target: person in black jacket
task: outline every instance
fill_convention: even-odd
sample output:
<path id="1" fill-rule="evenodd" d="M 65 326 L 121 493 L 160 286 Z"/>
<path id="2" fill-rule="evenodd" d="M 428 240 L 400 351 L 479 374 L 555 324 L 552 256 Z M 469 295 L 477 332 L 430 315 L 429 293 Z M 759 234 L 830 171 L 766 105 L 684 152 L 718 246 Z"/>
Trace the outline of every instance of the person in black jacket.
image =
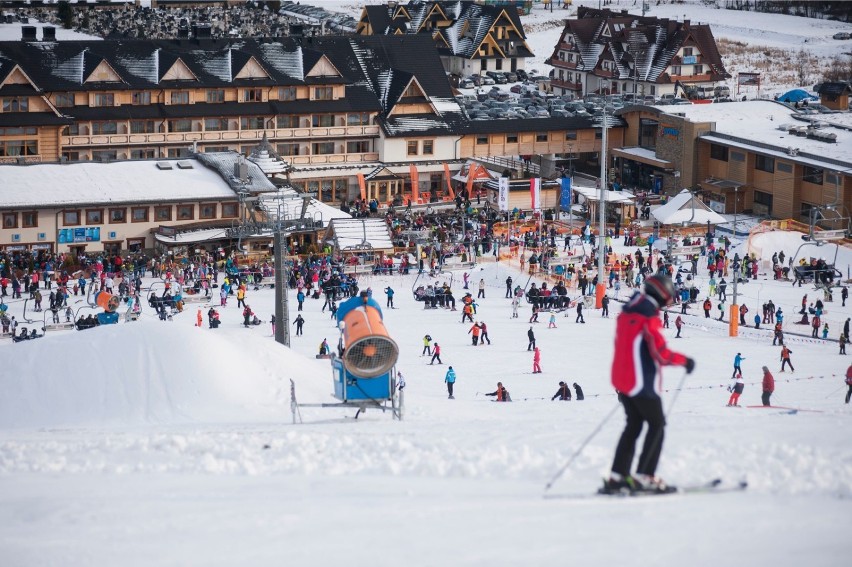
<path id="1" fill-rule="evenodd" d="M 551 399 L 553 401 L 558 397 L 562 401 L 571 401 L 572 397 L 570 388 L 568 386 L 564 381 L 559 381 L 559 388 L 556 393 Z"/>
<path id="2" fill-rule="evenodd" d="M 529 340 L 528 349 L 526 350 L 530 351 L 534 349 L 536 345 L 536 341 L 534 333 L 532 327 L 530 327 L 527 334 Z"/>
<path id="3" fill-rule="evenodd" d="M 576 383 L 572 383 L 576 393 L 576 401 L 580 401 L 584 400 L 584 396 L 582 388 Z"/>
<path id="4" fill-rule="evenodd" d="M 576 310 L 577 316 L 574 323 L 585 323 L 583 315 L 583 297 L 577 300 Z"/>

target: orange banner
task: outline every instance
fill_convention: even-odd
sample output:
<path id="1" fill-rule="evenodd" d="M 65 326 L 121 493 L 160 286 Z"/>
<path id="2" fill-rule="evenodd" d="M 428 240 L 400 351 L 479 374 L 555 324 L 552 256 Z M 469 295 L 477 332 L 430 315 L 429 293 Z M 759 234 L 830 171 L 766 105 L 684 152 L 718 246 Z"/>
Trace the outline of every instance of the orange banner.
<path id="1" fill-rule="evenodd" d="M 359 172 L 357 175 L 360 191 L 360 195 L 362 200 L 366 201 L 366 184 L 365 179 L 363 174 Z"/>
<path id="2" fill-rule="evenodd" d="M 412 164 L 410 166 L 411 185 L 412 189 L 412 202 L 416 202 L 419 198 L 419 177 L 416 165 Z"/>
<path id="3" fill-rule="evenodd" d="M 451 199 L 455 197 L 454 191 L 453 191 L 452 187 L 450 170 L 448 164 L 444 163 L 445 176 L 446 180 L 448 195 Z"/>
<path id="4" fill-rule="evenodd" d="M 475 163 L 471 163 L 468 169 L 466 186 L 468 198 L 472 198 L 472 191 L 474 183 L 474 179 L 477 173 L 478 169 L 478 165 Z"/>

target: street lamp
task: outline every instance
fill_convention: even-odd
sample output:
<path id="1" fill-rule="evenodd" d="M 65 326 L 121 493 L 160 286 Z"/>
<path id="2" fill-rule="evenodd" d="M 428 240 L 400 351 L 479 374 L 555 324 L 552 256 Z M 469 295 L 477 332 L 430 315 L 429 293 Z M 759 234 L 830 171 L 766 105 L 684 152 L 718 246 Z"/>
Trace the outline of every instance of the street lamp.
<path id="1" fill-rule="evenodd" d="M 595 309 L 602 308 L 602 300 L 606 290 L 605 275 L 606 255 L 605 236 L 606 230 L 605 219 L 607 181 L 607 124 L 606 104 L 603 105 L 601 146 L 600 155 L 600 170 L 599 231 L 599 240 L 598 245 L 599 249 L 598 266 L 598 282 L 595 292 Z M 603 81 L 601 81 L 601 92 L 603 92 Z"/>
<path id="2" fill-rule="evenodd" d="M 739 266 L 735 266 L 732 262 L 732 267 L 734 267 L 733 297 L 733 301 L 730 307 L 729 336 L 734 337 L 738 336 L 739 312 L 739 307 L 737 301 L 737 288 L 739 276 Z M 739 186 L 734 186 L 734 192 L 735 196 L 734 203 L 734 217 L 733 236 L 736 237 L 737 217 L 738 192 Z"/>

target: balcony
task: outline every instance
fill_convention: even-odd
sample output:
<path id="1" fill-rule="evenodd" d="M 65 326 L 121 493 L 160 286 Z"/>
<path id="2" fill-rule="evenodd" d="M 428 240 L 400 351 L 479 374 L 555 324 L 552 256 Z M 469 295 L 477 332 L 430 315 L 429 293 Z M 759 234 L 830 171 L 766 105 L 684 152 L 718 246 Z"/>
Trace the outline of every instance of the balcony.
<path id="1" fill-rule="evenodd" d="M 702 64 L 704 63 L 704 59 L 703 55 L 694 55 L 690 56 L 673 56 L 670 65 L 683 65 Z"/>
<path id="2" fill-rule="evenodd" d="M 576 62 L 572 62 L 560 60 L 555 58 L 552 58 L 547 62 L 551 65 L 558 68 L 572 69 L 576 69 L 578 64 Z"/>
<path id="3" fill-rule="evenodd" d="M 282 156 L 282 159 L 289 162 L 293 165 L 311 165 L 334 164 L 345 164 L 369 162 L 377 162 L 379 159 L 378 153 L 374 152 L 368 153 L 338 154 L 307 155 Z"/>
<path id="4" fill-rule="evenodd" d="M 556 87 L 561 88 L 567 90 L 578 91 L 582 91 L 582 84 L 578 82 L 573 82 L 565 80 L 560 80 L 555 78 L 551 80 L 551 87 L 555 88 Z"/>
<path id="5" fill-rule="evenodd" d="M 360 125 L 358 126 L 337 126 L 333 127 L 260 130 L 199 131 L 175 133 L 123 134 L 105 135 L 80 135 L 62 136 L 61 143 L 63 147 L 80 147 L 97 146 L 168 144 L 200 142 L 220 142 L 261 140 L 265 132 L 271 140 L 280 140 L 308 138 L 313 139 L 335 139 L 351 137 L 378 137 L 380 127 L 371 125 Z"/>

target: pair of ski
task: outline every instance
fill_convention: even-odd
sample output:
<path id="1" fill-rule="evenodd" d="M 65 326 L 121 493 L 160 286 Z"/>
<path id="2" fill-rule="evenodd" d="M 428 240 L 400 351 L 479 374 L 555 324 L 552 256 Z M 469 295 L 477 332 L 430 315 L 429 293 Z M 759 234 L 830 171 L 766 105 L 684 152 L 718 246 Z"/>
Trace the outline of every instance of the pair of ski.
<path id="1" fill-rule="evenodd" d="M 732 492 L 740 492 L 746 490 L 748 485 L 746 481 L 741 481 L 734 484 L 725 484 L 720 477 L 707 482 L 670 488 L 666 491 L 628 491 L 608 492 L 601 488 L 595 493 L 551 494 L 545 494 L 545 499 L 561 499 L 574 500 L 589 499 L 599 497 L 622 498 L 674 495 L 705 494 L 718 494 Z"/>

